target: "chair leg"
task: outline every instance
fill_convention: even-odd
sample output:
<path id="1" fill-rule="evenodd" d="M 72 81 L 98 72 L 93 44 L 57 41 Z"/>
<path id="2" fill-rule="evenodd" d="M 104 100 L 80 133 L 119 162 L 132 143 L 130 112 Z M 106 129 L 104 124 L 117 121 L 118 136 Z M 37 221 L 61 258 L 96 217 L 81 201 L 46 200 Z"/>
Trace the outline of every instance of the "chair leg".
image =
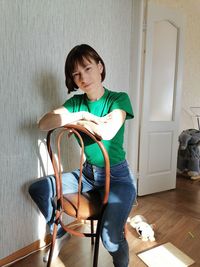
<path id="1" fill-rule="evenodd" d="M 93 220 L 89 221 L 91 222 L 91 234 L 94 234 L 94 221 Z M 92 236 L 91 239 L 91 245 L 94 245 L 94 236 Z"/>
<path id="2" fill-rule="evenodd" d="M 93 263 L 93 267 L 97 267 L 98 265 L 99 248 L 100 235 L 100 231 L 101 221 L 100 219 L 97 224 L 96 234 L 95 243 L 94 254 Z"/>
<path id="3" fill-rule="evenodd" d="M 51 265 L 53 253 L 55 245 L 57 233 L 58 228 L 58 224 L 56 223 L 55 222 L 54 226 L 52 238 L 52 242 L 50 248 L 49 259 L 48 257 L 47 267 L 50 267 Z"/>

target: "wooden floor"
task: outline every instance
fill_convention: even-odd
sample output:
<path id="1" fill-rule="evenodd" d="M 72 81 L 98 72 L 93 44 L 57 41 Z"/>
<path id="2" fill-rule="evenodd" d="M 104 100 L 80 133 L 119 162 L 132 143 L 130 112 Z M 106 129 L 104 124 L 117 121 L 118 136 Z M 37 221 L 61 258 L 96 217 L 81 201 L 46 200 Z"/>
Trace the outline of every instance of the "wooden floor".
<path id="1" fill-rule="evenodd" d="M 134 207 L 131 213 L 131 216 L 138 214 L 145 216 L 149 223 L 155 224 L 156 242 L 149 242 L 141 241 L 133 228 L 129 226 L 128 239 L 130 250 L 130 267 L 142 267 L 147 266 L 137 257 L 137 253 L 166 242 L 170 242 L 189 256 L 196 262 L 191 267 L 196 267 L 200 266 L 200 181 L 191 181 L 190 179 L 183 177 L 177 177 L 177 189 L 138 198 L 138 205 Z M 88 238 L 83 238 L 72 237 L 68 243 L 63 247 L 57 260 L 52 265 L 52 267 L 92 267 L 92 249 Z M 32 254 L 32 255 L 12 265 L 14 267 L 43 267 L 47 265 L 42 262 L 42 259 L 45 250 Z M 100 249 L 99 262 L 99 267 L 112 267 L 112 261 L 110 256 L 101 245 Z"/>

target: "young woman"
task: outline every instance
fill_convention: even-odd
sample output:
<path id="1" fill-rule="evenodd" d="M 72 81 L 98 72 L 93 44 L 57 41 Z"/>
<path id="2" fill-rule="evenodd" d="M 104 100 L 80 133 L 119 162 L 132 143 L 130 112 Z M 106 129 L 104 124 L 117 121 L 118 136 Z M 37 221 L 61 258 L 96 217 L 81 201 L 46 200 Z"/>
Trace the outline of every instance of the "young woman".
<path id="1" fill-rule="evenodd" d="M 105 75 L 105 66 L 103 60 L 93 48 L 85 44 L 75 46 L 71 51 L 66 58 L 65 69 L 66 85 L 68 89 L 68 93 L 75 91 L 79 88 L 84 94 L 76 94 L 65 102 L 62 107 L 55 110 L 44 115 L 39 122 L 39 128 L 46 131 L 68 124 L 78 124 L 83 126 L 93 133 L 101 137 L 104 145 L 109 155 L 111 167 L 110 171 L 111 179 L 109 199 L 104 215 L 102 224 L 101 235 L 102 243 L 111 255 L 113 259 L 113 263 L 115 267 L 127 267 L 129 262 L 129 256 L 128 243 L 124 236 L 124 227 L 128 216 L 136 196 L 135 184 L 134 179 L 127 162 L 125 158 L 125 152 L 123 146 L 124 138 L 125 120 L 133 118 L 133 113 L 130 101 L 128 95 L 123 92 L 114 92 L 107 89 L 102 85 Z M 86 192 L 93 189 L 98 190 L 102 195 L 102 189 L 104 182 L 104 160 L 102 154 L 98 153 L 98 149 L 96 145 L 85 146 L 86 163 L 84 163 L 83 174 L 83 181 L 82 190 Z M 52 202 L 55 192 L 55 180 L 53 176 L 50 176 L 39 179 L 30 186 L 29 193 L 45 217 L 47 222 L 51 230 L 54 217 L 54 208 Z M 79 171 L 78 169 L 70 173 L 63 174 L 63 189 L 64 193 L 72 193 L 77 191 L 77 175 Z M 57 256 L 63 243 L 68 239 L 68 235 L 63 233 L 63 229 L 61 227 L 58 232 L 56 244 L 57 244 L 53 258 Z M 66 179 L 68 186 L 66 187 Z M 71 185 L 69 186 L 69 179 Z"/>

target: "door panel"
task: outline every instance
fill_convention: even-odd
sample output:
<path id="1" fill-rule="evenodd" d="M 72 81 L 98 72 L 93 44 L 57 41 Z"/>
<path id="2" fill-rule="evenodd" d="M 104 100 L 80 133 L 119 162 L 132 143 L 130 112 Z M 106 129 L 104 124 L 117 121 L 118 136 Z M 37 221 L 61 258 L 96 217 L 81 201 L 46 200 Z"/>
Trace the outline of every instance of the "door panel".
<path id="1" fill-rule="evenodd" d="M 176 64 L 176 49 L 178 40 L 177 37 L 178 33 L 178 29 L 172 24 L 169 21 L 164 20 L 160 21 L 153 22 L 153 38 L 152 61 L 152 70 L 150 90 L 150 121 L 171 121 L 173 113 L 173 104 L 174 92 L 176 88 L 174 87 Z"/>
<path id="2" fill-rule="evenodd" d="M 148 166 L 147 171 L 149 175 L 153 175 L 162 172 L 170 171 L 171 167 L 171 160 L 172 146 L 171 148 L 172 140 L 172 132 L 160 132 L 162 133 L 156 132 L 151 132 L 153 133 L 149 133 L 149 137 L 148 144 L 149 142 L 148 157 Z"/>
<path id="3" fill-rule="evenodd" d="M 138 195 L 143 195 L 171 189 L 175 188 L 176 184 L 176 172 L 178 141 L 178 130 L 180 113 L 181 91 L 182 70 L 183 32 L 183 19 L 181 15 L 173 10 L 148 2 L 147 14 L 145 52 L 145 58 L 143 68 L 144 77 L 143 78 L 143 86 L 142 115 L 140 129 L 139 168 Z"/>

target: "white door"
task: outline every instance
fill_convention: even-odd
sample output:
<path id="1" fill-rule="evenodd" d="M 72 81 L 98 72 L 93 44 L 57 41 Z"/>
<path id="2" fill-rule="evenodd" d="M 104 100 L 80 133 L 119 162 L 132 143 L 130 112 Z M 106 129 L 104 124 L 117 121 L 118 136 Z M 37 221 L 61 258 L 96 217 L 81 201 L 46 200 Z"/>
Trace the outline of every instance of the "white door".
<path id="1" fill-rule="evenodd" d="M 178 135 L 181 100 L 181 86 L 183 58 L 183 19 L 181 15 L 173 10 L 153 4 L 149 2 L 147 9 L 145 42 L 145 52 L 143 68 L 143 96 L 141 110 L 140 140 L 139 157 L 139 169 L 138 192 L 139 196 L 166 190 L 172 189 L 176 187 L 176 170 L 178 142 Z"/>

